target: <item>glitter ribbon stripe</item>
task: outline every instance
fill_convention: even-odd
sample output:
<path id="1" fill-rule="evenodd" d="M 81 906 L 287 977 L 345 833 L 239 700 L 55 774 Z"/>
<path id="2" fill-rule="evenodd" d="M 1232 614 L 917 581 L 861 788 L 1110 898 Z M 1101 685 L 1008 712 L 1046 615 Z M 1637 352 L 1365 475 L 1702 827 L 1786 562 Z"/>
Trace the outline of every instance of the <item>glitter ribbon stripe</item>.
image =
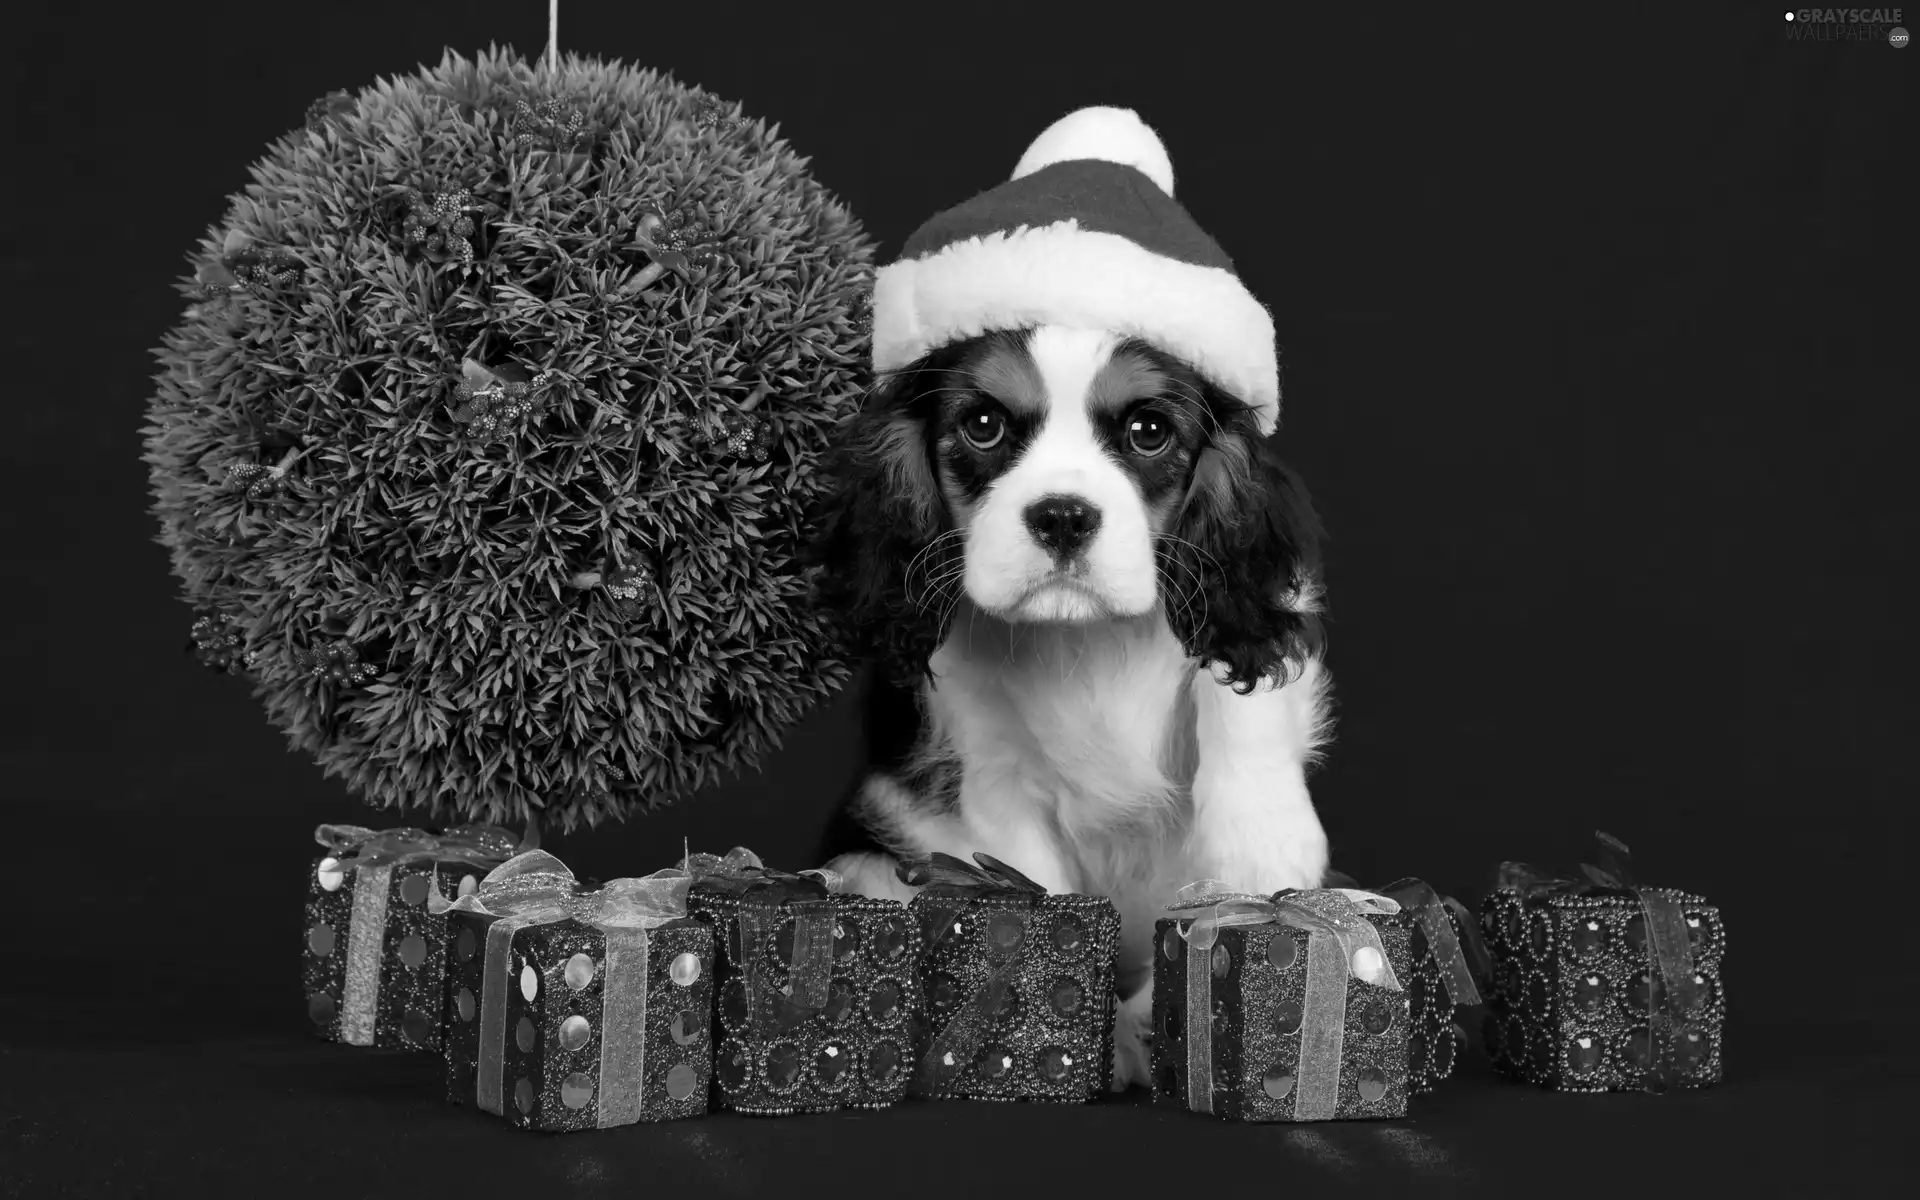
<path id="1" fill-rule="evenodd" d="M 1188 1108 L 1210 1114 L 1214 1109 L 1211 951 L 1222 928 L 1271 924 L 1298 928 L 1308 933 L 1307 975 L 1293 1111 L 1296 1120 L 1332 1119 L 1337 1109 L 1349 974 L 1357 971 L 1356 956 L 1363 949 L 1372 949 L 1373 982 L 1394 991 L 1401 990 L 1377 933 L 1365 915 L 1398 913 L 1399 903 L 1389 897 L 1353 889 L 1286 890 L 1269 897 L 1228 891 L 1219 881 L 1201 880 L 1180 889 L 1168 911 L 1189 916 L 1179 928 L 1187 943 L 1187 1025 Z"/>
<path id="2" fill-rule="evenodd" d="M 342 1002 L 341 1038 L 348 1045 L 369 1046 L 374 1044 L 376 1011 L 392 869 L 389 865 L 355 871 Z"/>
<path id="3" fill-rule="evenodd" d="M 373 1046 L 389 898 L 394 866 L 423 861 L 454 861 L 490 868 L 512 854 L 513 836 L 497 826 L 463 826 L 437 836 L 409 826 L 379 831 L 353 825 L 322 824 L 315 829 L 314 840 L 338 859 L 332 869 L 353 877 L 353 900 L 350 915 L 340 1020 L 341 1040 L 349 1045 Z M 437 874 L 430 882 L 437 894 Z"/>
<path id="4" fill-rule="evenodd" d="M 1186 1011 L 1185 1030 L 1187 1049 L 1187 1093 L 1189 1110 L 1207 1114 L 1213 1114 L 1211 946 L 1203 947 L 1188 940 L 1186 958 Z"/>
<path id="5" fill-rule="evenodd" d="M 685 916 L 690 875 L 670 868 L 642 878 L 615 879 L 596 892 L 580 894 L 571 871 L 553 855 L 535 849 L 516 856 L 492 871 L 473 893 L 449 904 L 436 895 L 428 903 L 436 913 L 456 910 L 497 917 L 487 930 L 475 1085 L 478 1108 L 504 1115 L 504 1053 L 514 937 L 524 929 L 575 918 L 601 932 L 605 974 L 596 1123 L 602 1128 L 638 1120 L 643 1099 L 650 929 Z"/>
<path id="6" fill-rule="evenodd" d="M 597 1125 L 602 1128 L 634 1123 L 641 1115 L 645 1066 L 645 1037 L 648 1002 L 648 929 L 608 927 L 606 931 L 606 983 L 599 1074 Z"/>

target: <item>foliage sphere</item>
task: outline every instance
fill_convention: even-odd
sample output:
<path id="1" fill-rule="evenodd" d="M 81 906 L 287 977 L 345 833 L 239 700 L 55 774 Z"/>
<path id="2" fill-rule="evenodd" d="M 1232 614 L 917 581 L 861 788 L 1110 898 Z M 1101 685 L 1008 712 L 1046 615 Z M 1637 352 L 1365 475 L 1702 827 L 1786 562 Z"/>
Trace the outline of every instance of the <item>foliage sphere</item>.
<path id="1" fill-rule="evenodd" d="M 757 762 L 791 724 L 844 683 L 848 670 L 826 619 L 808 606 L 803 553 L 831 431 L 861 400 L 873 253 L 860 226 L 771 127 L 659 72 L 573 57 L 538 66 L 497 48 L 316 102 L 305 126 L 274 142 L 193 256 L 183 320 L 165 336 L 144 436 L 160 536 L 196 615 L 192 638 L 204 662 L 246 676 L 290 741 L 372 804 L 465 819 L 574 828 L 660 805 Z"/>

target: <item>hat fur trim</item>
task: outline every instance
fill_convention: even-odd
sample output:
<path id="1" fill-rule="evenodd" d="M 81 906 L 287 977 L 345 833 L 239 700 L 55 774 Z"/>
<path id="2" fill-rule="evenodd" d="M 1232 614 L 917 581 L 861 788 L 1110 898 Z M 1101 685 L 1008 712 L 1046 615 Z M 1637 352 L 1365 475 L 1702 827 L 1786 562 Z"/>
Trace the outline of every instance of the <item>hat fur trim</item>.
<path id="1" fill-rule="evenodd" d="M 1271 314 L 1231 272 L 1160 256 L 1121 236 L 1084 229 L 1069 220 L 1042 227 L 1029 227 L 958 241 L 926 256 L 892 263 L 877 273 L 873 306 L 873 366 L 880 373 L 905 367 L 935 348 L 987 332 L 1047 324 L 1102 330 L 1142 339 L 1190 363 L 1196 370 L 1256 410 L 1261 433 L 1272 432 L 1279 415 L 1278 367 Z"/>

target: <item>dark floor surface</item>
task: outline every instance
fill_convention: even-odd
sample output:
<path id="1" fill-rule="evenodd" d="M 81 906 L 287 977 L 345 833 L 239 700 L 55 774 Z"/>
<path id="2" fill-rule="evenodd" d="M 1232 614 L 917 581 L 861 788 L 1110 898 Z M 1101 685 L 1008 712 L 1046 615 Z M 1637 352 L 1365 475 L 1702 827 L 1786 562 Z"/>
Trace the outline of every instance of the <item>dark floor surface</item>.
<path id="1" fill-rule="evenodd" d="M 886 1111 L 759 1119 L 730 1115 L 561 1136 L 530 1134 L 441 1100 L 435 1061 L 429 1056 L 350 1049 L 289 1034 L 160 1044 L 88 1039 L 83 1029 L 60 1026 L 52 1046 L 0 1049 L 0 1192 L 7 1196 L 628 1196 L 1051 1196 L 1287 1195 L 1508 1196 L 1819 1196 L 1892 1194 L 1878 1179 L 1898 1157 L 1891 1130 L 1915 1083 L 1914 1061 L 1876 1053 L 1871 1034 L 1858 1028 L 1749 1030 L 1733 1054 L 1741 1066 L 1719 1089 L 1661 1097 L 1559 1095 L 1495 1079 L 1475 1060 L 1399 1122 L 1240 1126 L 1152 1107 L 1141 1091 L 1087 1107 L 911 1102 Z"/>

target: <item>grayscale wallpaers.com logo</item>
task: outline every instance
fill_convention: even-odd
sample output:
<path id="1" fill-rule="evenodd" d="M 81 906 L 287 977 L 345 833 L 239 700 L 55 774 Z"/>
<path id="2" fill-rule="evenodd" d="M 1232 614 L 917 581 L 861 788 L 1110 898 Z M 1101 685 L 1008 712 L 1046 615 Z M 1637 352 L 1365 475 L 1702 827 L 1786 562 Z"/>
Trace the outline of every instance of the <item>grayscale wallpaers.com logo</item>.
<path id="1" fill-rule="evenodd" d="M 1901 26 L 1904 11 L 1899 8 L 1816 8 L 1786 11 L 1788 41 L 1884 41 L 1896 48 L 1905 48 L 1909 39 L 1907 30 Z"/>

